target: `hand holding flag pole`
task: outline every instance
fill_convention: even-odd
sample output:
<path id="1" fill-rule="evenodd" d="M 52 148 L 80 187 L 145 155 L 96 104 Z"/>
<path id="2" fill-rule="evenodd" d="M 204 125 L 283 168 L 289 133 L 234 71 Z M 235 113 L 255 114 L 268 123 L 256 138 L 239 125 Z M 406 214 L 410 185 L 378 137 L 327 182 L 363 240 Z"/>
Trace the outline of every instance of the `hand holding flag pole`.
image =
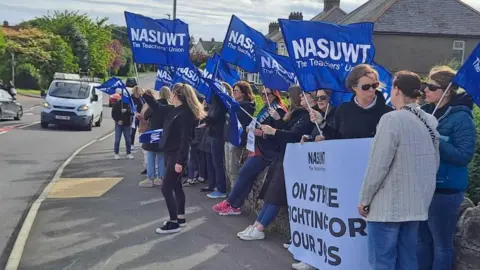
<path id="1" fill-rule="evenodd" d="M 313 110 L 310 105 L 306 97 L 305 92 L 302 92 L 304 98 L 307 105 L 309 109 L 309 112 L 313 111 Z M 318 123 L 315 122 L 315 124 L 319 132 L 319 135 L 322 136 L 323 136 L 323 133 L 318 124 Z M 328 105 L 327 107 L 327 113 L 328 111 Z"/>

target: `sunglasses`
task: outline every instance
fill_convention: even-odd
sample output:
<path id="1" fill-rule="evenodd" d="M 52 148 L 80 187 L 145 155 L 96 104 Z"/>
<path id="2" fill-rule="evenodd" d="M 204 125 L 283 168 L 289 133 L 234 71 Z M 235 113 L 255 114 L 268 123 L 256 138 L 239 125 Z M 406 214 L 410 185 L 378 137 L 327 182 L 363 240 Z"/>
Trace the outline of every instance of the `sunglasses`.
<path id="1" fill-rule="evenodd" d="M 266 96 L 271 95 L 273 94 L 270 92 L 262 92 L 262 96 Z"/>
<path id="2" fill-rule="evenodd" d="M 315 96 L 314 99 L 316 101 L 326 101 L 328 100 L 328 96 L 326 95 L 323 95 L 319 96 Z"/>
<path id="3" fill-rule="evenodd" d="M 428 87 L 428 90 L 434 92 L 432 91 L 437 91 L 439 89 L 443 89 L 443 87 L 437 85 L 431 84 L 426 83 L 428 84 L 423 84 L 421 90 L 423 93 Z"/>
<path id="4" fill-rule="evenodd" d="M 360 86 L 360 88 L 364 91 L 366 91 L 372 89 L 376 90 L 379 87 L 380 83 L 378 82 L 371 84 L 365 84 Z"/>

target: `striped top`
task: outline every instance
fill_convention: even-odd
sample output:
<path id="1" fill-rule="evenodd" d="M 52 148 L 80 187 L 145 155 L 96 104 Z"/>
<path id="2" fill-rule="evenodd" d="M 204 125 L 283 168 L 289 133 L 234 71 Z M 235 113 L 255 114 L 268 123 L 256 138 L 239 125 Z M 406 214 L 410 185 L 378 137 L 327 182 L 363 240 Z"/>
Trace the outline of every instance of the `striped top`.
<path id="1" fill-rule="evenodd" d="M 435 118 L 419 109 L 415 103 L 407 105 L 417 112 L 428 124 L 435 134 L 435 142 L 432 142 L 432 138 L 425 124 L 413 113 L 405 109 L 393 111 L 382 116 L 377 127 L 377 132 L 372 142 L 369 162 L 360 195 L 360 204 L 370 206 L 370 211 L 367 217 L 367 221 L 383 222 L 427 221 L 429 206 L 435 190 L 436 182 L 436 175 L 439 165 L 439 135 L 436 130 L 438 123 Z"/>

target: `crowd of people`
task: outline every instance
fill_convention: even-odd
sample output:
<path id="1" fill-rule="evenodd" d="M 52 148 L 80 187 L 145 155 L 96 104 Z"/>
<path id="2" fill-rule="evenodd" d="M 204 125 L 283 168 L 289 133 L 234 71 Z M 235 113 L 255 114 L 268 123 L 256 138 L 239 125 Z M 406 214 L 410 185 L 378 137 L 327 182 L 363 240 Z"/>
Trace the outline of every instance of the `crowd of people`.
<path id="1" fill-rule="evenodd" d="M 374 270 L 411 269 L 451 270 L 455 260 L 453 241 L 456 225 L 457 213 L 464 196 L 468 181 L 467 167 L 474 155 L 476 132 L 472 116 L 473 99 L 451 83 L 456 71 L 445 66 L 433 67 L 425 83 L 418 75 L 409 71 L 400 71 L 395 74 L 390 96 L 393 107 L 387 106 L 377 71 L 364 63 L 353 68 L 346 80 L 346 87 L 354 93 L 351 100 L 335 107 L 329 102 L 333 92 L 323 89 L 313 92 L 303 92 L 299 86 L 291 86 L 288 92 L 289 106 L 286 106 L 279 91 L 265 87 L 260 93 L 264 104 L 261 110 L 256 113 L 254 94 L 248 82 L 239 81 L 233 87 L 223 82 L 226 89 L 240 105 L 239 120 L 243 128 L 242 145 L 237 147 L 227 142 L 229 118 L 227 109 L 215 94 L 209 103 L 188 84 L 175 84 L 171 89 L 164 87 L 157 92 L 134 87 L 132 96 L 136 105 L 136 112 L 121 100 L 113 107 L 112 116 L 115 121 L 115 158 L 119 158 L 119 143 L 123 132 L 126 143 L 127 157 L 131 158 L 132 126 L 140 133 L 150 130 L 164 129 L 159 143 L 142 143 L 146 179 L 138 184 L 142 187 L 160 186 L 171 218 L 155 231 L 161 234 L 178 232 L 186 225 L 184 188 L 203 184 L 201 190 L 211 199 L 223 199 L 212 206 L 212 210 L 222 216 L 239 215 L 248 196 L 262 172 L 269 168 L 258 199 L 263 199 L 263 207 L 252 224 L 237 234 L 240 239 L 250 241 L 265 239 L 265 229 L 273 222 L 281 207 L 287 206 L 283 161 L 287 144 L 361 138 L 373 138 L 368 165 L 359 198 L 358 211 L 368 222 L 369 262 Z M 249 133 L 253 133 L 255 140 L 254 151 L 245 150 Z M 291 265 L 295 269 L 316 269 L 306 263 L 300 262 Z"/>

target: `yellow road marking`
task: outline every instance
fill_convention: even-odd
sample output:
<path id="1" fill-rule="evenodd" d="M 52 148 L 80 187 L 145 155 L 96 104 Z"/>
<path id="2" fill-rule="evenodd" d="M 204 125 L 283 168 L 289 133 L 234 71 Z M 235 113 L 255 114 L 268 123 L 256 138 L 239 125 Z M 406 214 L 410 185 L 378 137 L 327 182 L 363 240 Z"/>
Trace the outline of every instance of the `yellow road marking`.
<path id="1" fill-rule="evenodd" d="M 115 178 L 59 178 L 50 191 L 47 198 L 51 199 L 68 198 L 90 198 L 101 197 L 108 191 L 121 181 L 124 178 Z"/>

